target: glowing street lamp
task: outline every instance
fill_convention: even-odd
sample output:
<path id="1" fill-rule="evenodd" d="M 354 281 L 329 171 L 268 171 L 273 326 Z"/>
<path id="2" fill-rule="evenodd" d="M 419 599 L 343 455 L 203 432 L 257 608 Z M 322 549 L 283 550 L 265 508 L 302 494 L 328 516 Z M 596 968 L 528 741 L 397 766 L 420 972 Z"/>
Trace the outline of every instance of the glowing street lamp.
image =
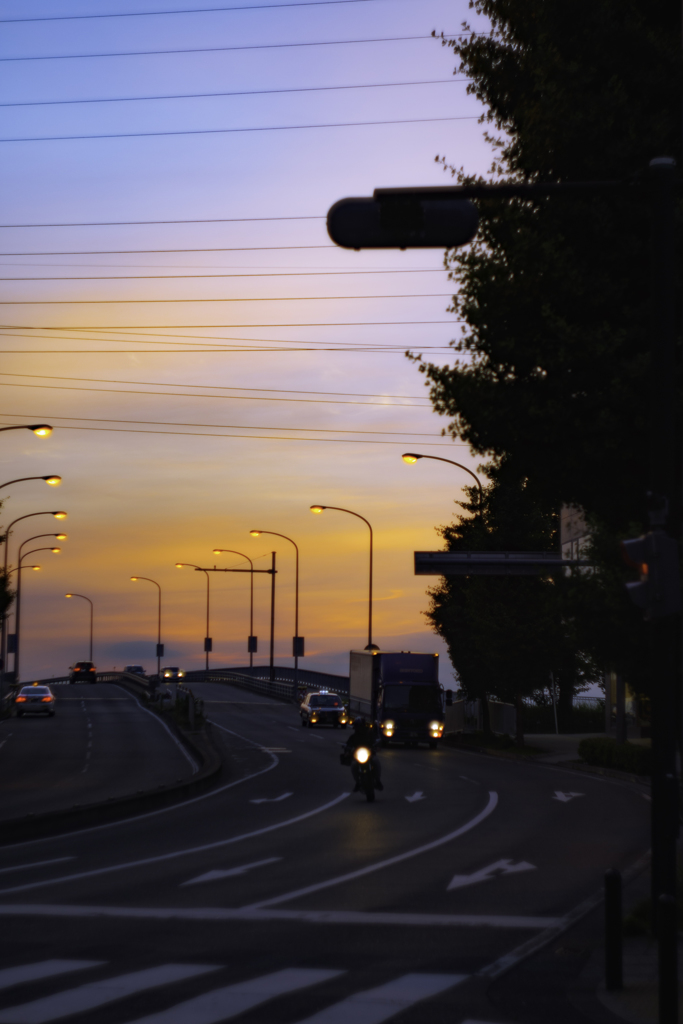
<path id="1" fill-rule="evenodd" d="M 477 475 L 467 467 L 453 460 L 431 455 L 426 455 L 415 453 L 403 453 L 402 460 L 408 464 L 413 464 L 421 459 L 426 458 L 444 462 L 455 466 L 463 470 L 473 477 L 477 485 L 479 492 L 479 506 L 482 507 L 483 499 L 483 492 L 481 483 Z"/>
<path id="2" fill-rule="evenodd" d="M 0 432 L 12 430 L 27 429 L 34 433 L 37 437 L 47 437 L 51 435 L 53 431 L 53 427 L 47 424 L 37 424 L 29 425 L 23 424 L 21 425 L 16 425 L 0 427 Z"/>
<path id="3" fill-rule="evenodd" d="M 134 582 L 142 580 L 152 583 L 158 588 L 158 636 L 156 648 L 157 664 L 157 675 L 160 680 L 160 660 L 164 653 L 164 648 L 161 642 L 161 587 L 156 581 L 145 577 L 131 576 L 130 579 Z"/>
<path id="4" fill-rule="evenodd" d="M 378 650 L 379 648 L 372 641 L 372 614 L 373 592 L 373 531 L 370 523 L 361 515 L 350 510 L 332 506 L 312 505 L 309 510 L 315 514 L 319 514 L 326 510 L 334 510 L 344 512 L 362 520 L 368 526 L 370 537 L 369 560 L 369 601 L 368 624 L 368 643 L 365 650 Z"/>
<path id="5" fill-rule="evenodd" d="M 93 602 L 87 596 L 73 593 L 68 593 L 64 595 L 67 598 L 72 598 L 77 597 L 86 600 L 90 606 L 90 630 L 89 653 L 89 660 L 92 664 L 93 658 L 93 615 L 94 609 Z"/>
<path id="6" fill-rule="evenodd" d="M 36 480 L 42 480 L 51 486 L 59 486 L 62 481 L 62 477 L 55 475 L 50 475 L 46 476 L 31 476 L 24 478 L 17 478 L 7 482 L 0 484 L 0 489 L 11 485 L 15 483 Z"/>
<path id="7" fill-rule="evenodd" d="M 212 649 L 212 639 L 209 634 L 210 586 L 210 578 L 208 572 L 204 569 L 191 563 L 176 563 L 175 567 L 180 569 L 184 567 L 191 567 L 197 571 L 205 572 L 207 583 L 206 612 L 206 634 L 204 639 L 205 665 L 207 673 L 209 669 L 209 653 Z"/>

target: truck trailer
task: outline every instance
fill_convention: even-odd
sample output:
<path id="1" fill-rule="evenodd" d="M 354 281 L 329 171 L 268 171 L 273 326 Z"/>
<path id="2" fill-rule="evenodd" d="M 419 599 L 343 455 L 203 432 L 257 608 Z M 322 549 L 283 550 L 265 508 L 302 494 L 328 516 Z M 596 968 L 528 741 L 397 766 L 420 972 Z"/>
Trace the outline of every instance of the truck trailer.
<path id="1" fill-rule="evenodd" d="M 443 733 L 444 723 L 444 692 L 438 681 L 438 655 L 412 652 L 392 652 L 377 650 L 357 650 L 350 653 L 349 690 L 349 709 L 352 717 L 362 716 L 375 724 L 384 747 L 395 741 L 412 747 L 423 741 L 434 750 Z"/>

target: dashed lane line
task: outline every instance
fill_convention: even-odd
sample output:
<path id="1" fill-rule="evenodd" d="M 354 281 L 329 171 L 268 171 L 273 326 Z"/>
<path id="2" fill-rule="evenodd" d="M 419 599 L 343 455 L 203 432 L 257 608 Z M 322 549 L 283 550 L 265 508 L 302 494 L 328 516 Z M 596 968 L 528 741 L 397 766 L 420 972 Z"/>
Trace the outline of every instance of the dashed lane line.
<path id="1" fill-rule="evenodd" d="M 3 874 L 18 871 L 26 871 L 35 868 L 42 867 L 73 860 L 76 858 L 72 855 L 29 863 L 24 863 L 7 867 L 0 868 L 0 874 Z"/>

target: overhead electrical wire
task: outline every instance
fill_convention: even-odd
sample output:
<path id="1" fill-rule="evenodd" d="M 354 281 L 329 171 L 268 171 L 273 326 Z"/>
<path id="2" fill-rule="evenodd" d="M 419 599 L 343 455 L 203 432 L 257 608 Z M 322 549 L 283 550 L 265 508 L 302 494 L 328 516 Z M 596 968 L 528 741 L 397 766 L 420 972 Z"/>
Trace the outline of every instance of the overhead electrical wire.
<path id="1" fill-rule="evenodd" d="M 338 251 L 338 247 L 332 244 L 324 245 L 292 246 L 269 246 L 189 249 L 157 249 L 74 251 L 17 252 L 0 252 L 0 257 L 11 256 L 50 256 L 73 255 L 163 254 L 184 253 L 227 252 L 276 251 L 325 249 Z M 0 227 L 9 227 L 9 225 L 0 225 Z M 52 227 L 57 225 L 45 225 Z"/>
<path id="2" fill-rule="evenodd" d="M 137 102 L 189 99 L 231 97 L 337 91 L 434 85 L 435 84 L 451 84 L 469 82 L 466 78 L 459 79 L 449 78 L 450 79 L 415 81 L 410 82 L 371 83 L 367 84 L 267 89 L 263 90 L 247 90 L 205 93 L 157 95 L 76 99 L 46 100 L 0 103 L 0 108 L 6 108 L 67 105 Z"/>
<path id="3" fill-rule="evenodd" d="M 127 132 L 78 135 L 12 137 L 0 138 L 0 143 L 7 143 L 92 140 L 107 139 L 210 135 L 240 133 L 320 129 L 354 127 L 397 125 L 425 123 L 447 122 L 467 120 L 479 120 L 480 115 L 470 115 L 466 116 L 457 116 L 370 121 L 364 122 L 342 122 L 254 127 L 256 126 L 215 129 L 193 129 L 150 132 Z"/>
<path id="4" fill-rule="evenodd" d="M 278 323 L 274 324 L 179 324 L 159 325 L 155 324 L 139 325 L 122 325 L 111 327 L 105 327 L 101 325 L 87 326 L 81 325 L 68 325 L 57 327 L 44 326 L 35 327 L 28 325 L 0 325 L 0 330 L 11 327 L 15 329 L 30 330 L 56 330 L 68 332 L 81 331 L 96 331 L 121 332 L 127 330 L 140 332 L 146 330 L 162 330 L 199 329 L 207 330 L 218 329 L 235 329 L 258 328 L 320 327 L 339 326 L 347 327 L 366 326 L 405 326 L 439 324 L 452 324 L 462 322 L 451 318 L 444 320 L 439 320 L 339 322 Z"/>
<path id="5" fill-rule="evenodd" d="M 386 43 L 409 41 L 422 41 L 440 38 L 435 32 L 428 35 L 416 35 L 396 37 L 377 37 L 366 39 L 353 39 L 282 43 L 236 45 L 230 46 L 182 48 L 159 50 L 125 51 L 97 53 L 34 55 L 15 57 L 0 57 L 0 62 L 10 62 L 56 60 L 115 58 L 119 57 L 185 54 L 297 48 L 308 47 Z M 490 33 L 444 33 L 444 38 L 453 38 L 474 35 L 486 35 Z"/>
<path id="6" fill-rule="evenodd" d="M 437 268 L 418 268 L 379 270 L 290 271 L 263 273 L 211 274 L 185 274 L 181 275 L 169 274 L 145 275 L 87 276 L 68 276 L 0 277 L 0 282 L 73 281 L 103 281 L 138 280 L 222 279 L 327 276 L 347 276 L 389 274 L 440 273 L 448 272 L 442 267 Z"/>
<path id="7" fill-rule="evenodd" d="M 376 2 L 376 0 L 308 0 L 304 2 L 300 0 L 286 0 L 288 2 L 187 9 L 176 9 L 156 11 L 145 11 L 43 16 L 23 18 L 10 18 L 0 19 L 0 23 L 7 24 L 83 20 L 97 20 L 117 18 L 181 15 L 205 13 L 218 13 L 234 11 L 270 10 L 275 9 L 320 6 L 330 6 L 354 3 L 365 3 Z"/>
<path id="8" fill-rule="evenodd" d="M 0 228 L 6 229 L 29 228 L 93 227 L 112 226 L 141 226 L 191 224 L 242 223 L 311 220 L 325 220 L 325 215 L 295 215 L 291 216 L 214 218 L 194 219 L 148 220 L 97 222 L 65 222 L 43 223 L 18 223 L 0 224 Z"/>
<path id="9" fill-rule="evenodd" d="M 126 388 L 102 389 L 85 388 L 60 385 L 33 385 L 15 384 L 1 380 L 0 385 L 4 386 L 56 388 L 62 390 L 91 391 L 99 392 L 154 395 L 159 396 L 226 399 L 245 401 L 259 401 L 335 405 L 356 405 L 406 409 L 431 408 L 427 405 L 420 406 L 381 402 L 337 401 L 326 399 L 294 398 L 280 398 L 256 396 L 191 394 L 163 391 L 132 391 Z M 145 387 L 188 387 L 188 385 L 168 384 L 159 384 L 150 382 L 125 381 L 36 374 L 0 373 L 0 378 L 10 377 L 15 378 L 111 384 L 127 384 Z M 213 385 L 190 385 L 190 387 L 210 389 Z M 213 390 L 224 390 L 219 385 Z"/>
<path id="10" fill-rule="evenodd" d="M 452 293 L 429 293 L 405 294 L 375 295 L 310 296 L 261 297 L 257 296 L 248 298 L 238 297 L 215 298 L 153 299 L 102 299 L 98 298 L 86 300 L 0 300 L 0 305 L 76 305 L 145 304 L 164 304 L 211 303 L 224 302 L 228 303 L 259 302 L 271 302 L 280 301 L 284 302 L 303 301 L 336 301 L 429 298 L 433 297 L 446 298 L 452 297 Z"/>

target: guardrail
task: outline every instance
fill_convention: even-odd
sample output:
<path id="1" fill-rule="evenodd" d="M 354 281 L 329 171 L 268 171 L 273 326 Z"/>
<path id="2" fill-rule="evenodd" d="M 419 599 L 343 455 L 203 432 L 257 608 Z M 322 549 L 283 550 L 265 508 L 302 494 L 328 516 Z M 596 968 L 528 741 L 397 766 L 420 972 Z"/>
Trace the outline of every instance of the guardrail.
<path id="1" fill-rule="evenodd" d="M 276 679 L 272 681 L 228 670 L 215 670 L 209 672 L 208 677 L 205 673 L 205 681 L 226 682 L 247 690 L 289 702 L 297 702 L 297 695 L 294 690 L 293 684 L 288 680 Z"/>

